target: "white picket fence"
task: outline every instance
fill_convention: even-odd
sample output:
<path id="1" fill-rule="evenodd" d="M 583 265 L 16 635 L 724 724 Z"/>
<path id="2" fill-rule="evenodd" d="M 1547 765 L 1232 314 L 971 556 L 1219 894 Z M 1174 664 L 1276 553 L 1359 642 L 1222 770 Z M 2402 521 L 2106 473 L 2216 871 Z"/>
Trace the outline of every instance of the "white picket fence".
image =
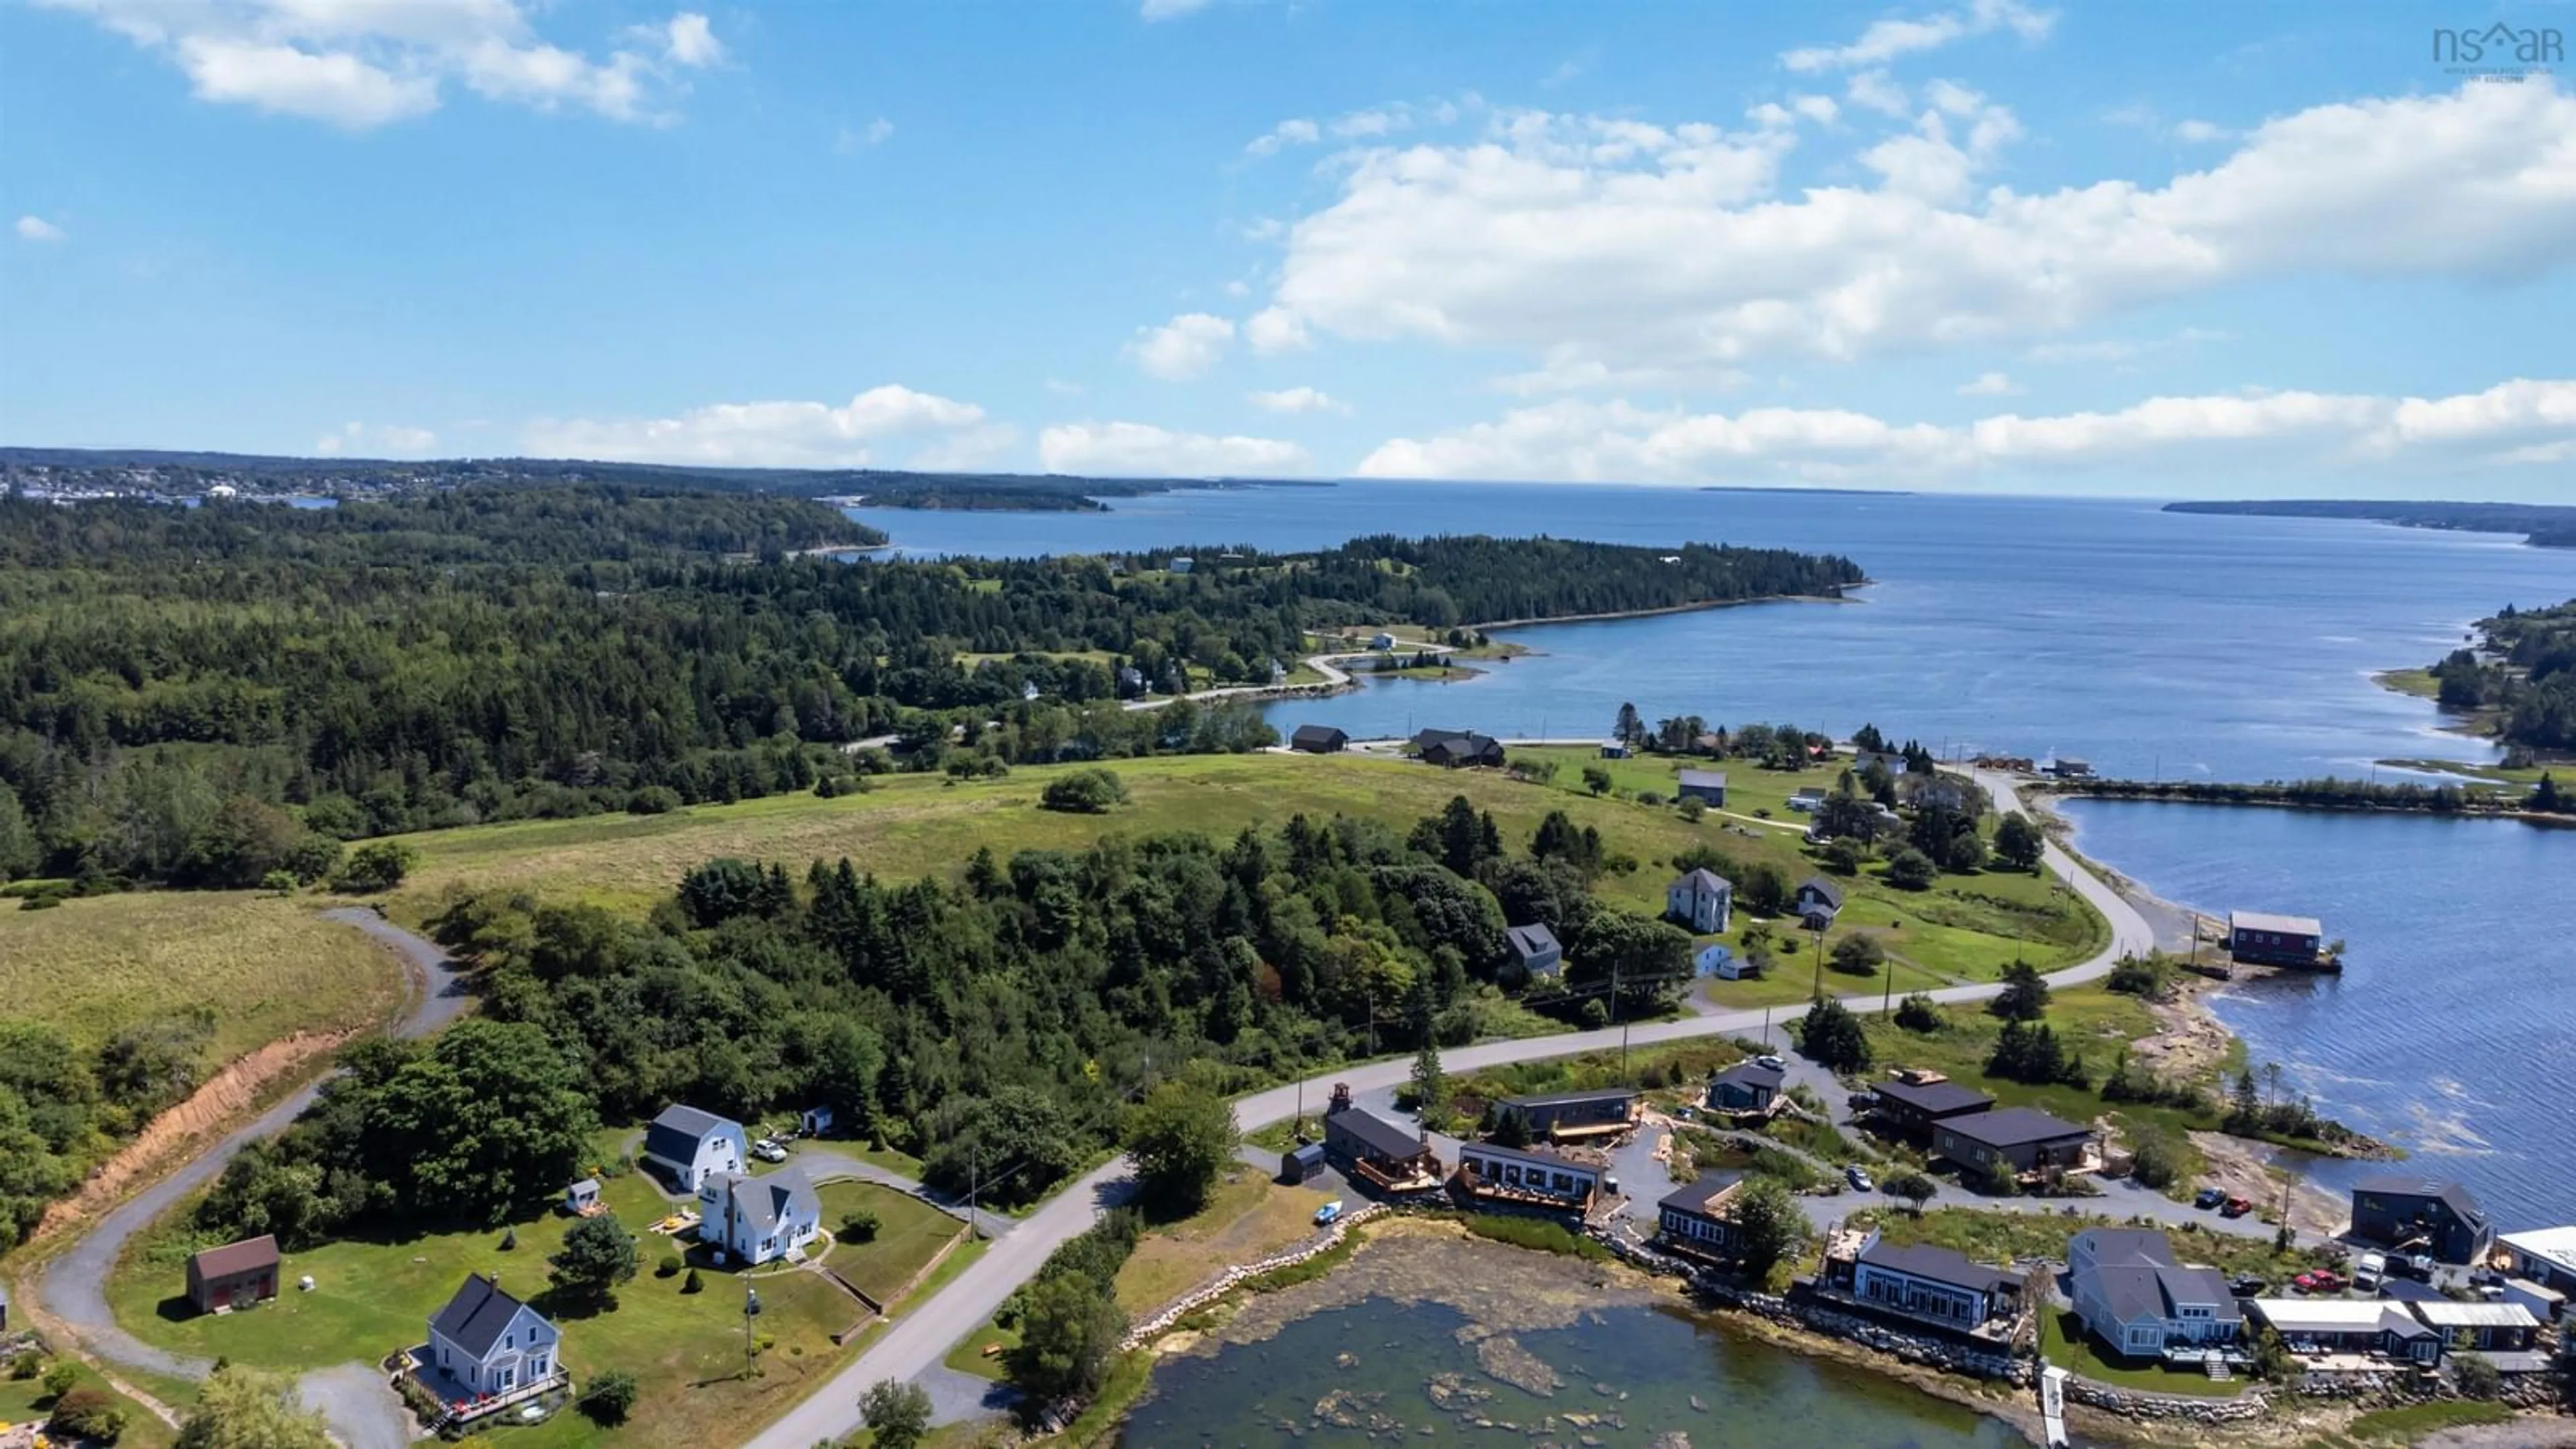
<path id="1" fill-rule="evenodd" d="M 1135 1325 L 1122 1343 L 1124 1349 L 1133 1350 L 1168 1330 L 1174 1323 L 1228 1293 L 1248 1279 L 1304 1262 L 1340 1244 L 1352 1228 L 1387 1211 L 1386 1204 L 1370 1203 L 1339 1217 L 1322 1235 L 1252 1263 L 1230 1267 Z"/>

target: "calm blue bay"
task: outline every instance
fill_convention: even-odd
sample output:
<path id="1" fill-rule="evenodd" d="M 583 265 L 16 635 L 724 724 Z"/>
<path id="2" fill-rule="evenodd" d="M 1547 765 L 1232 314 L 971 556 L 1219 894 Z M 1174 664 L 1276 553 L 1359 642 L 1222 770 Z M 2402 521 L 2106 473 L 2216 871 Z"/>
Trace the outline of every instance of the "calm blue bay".
<path id="1" fill-rule="evenodd" d="M 2443 732 L 2432 705 L 2376 687 L 2372 672 L 2430 663 L 2496 607 L 2576 598 L 2576 551 L 2531 549 L 2510 538 L 2337 521 L 2163 514 L 2151 502 L 1687 491 L 1616 487 L 1348 484 L 1330 488 L 1210 490 L 1125 500 L 1096 515 L 856 511 L 912 554 L 1012 555 L 1238 544 L 1288 551 L 1380 532 L 1545 533 L 1623 543 L 1720 542 L 1845 553 L 1875 580 L 1849 604 L 1786 603 L 1511 631 L 1540 652 L 1461 683 L 1385 682 L 1346 696 L 1273 705 L 1273 723 L 1328 722 L 1365 736 L 1440 724 L 1511 736 L 1600 734 L 1624 700 L 1647 714 L 1797 723 L 1844 733 L 1867 721 L 1942 749 L 2088 757 L 2106 774 L 2248 781 L 2372 773 L 2382 758 L 2492 759 L 2484 744 Z M 2352 952 L 2343 978 L 2232 987 L 2215 1004 L 2225 1022 L 2325 1109 L 2471 1183 L 2506 1228 L 2576 1220 L 2576 1103 L 2554 1078 L 2576 1036 L 2576 832 L 2512 824 L 2112 802 L 2075 802 L 2082 848 L 2168 898 L 2218 913 L 2237 907 L 2319 915 Z M 2330 1162 L 2315 1172 L 2330 1187 L 2356 1171 Z"/>

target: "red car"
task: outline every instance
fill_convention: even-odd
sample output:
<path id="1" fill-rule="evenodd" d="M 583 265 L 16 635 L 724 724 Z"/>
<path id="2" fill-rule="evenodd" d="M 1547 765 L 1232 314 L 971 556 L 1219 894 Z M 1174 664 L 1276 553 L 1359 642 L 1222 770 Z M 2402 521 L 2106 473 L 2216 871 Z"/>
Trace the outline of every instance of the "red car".
<path id="1" fill-rule="evenodd" d="M 2321 1269 L 2299 1275 L 2293 1282 L 2303 1291 L 2322 1294 L 2341 1292 L 2346 1285 L 2344 1279 L 2334 1271 Z"/>
<path id="2" fill-rule="evenodd" d="M 2241 1217 L 2252 1210 L 2252 1203 L 2243 1197 L 2233 1196 L 2227 1198 L 2220 1210 L 2222 1216 L 2230 1218 Z"/>

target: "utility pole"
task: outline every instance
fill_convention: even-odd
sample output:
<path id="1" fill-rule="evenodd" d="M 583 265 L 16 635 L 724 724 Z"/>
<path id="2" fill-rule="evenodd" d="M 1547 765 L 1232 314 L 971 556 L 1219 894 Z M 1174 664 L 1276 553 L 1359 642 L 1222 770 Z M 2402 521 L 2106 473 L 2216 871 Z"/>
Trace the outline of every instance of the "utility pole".
<path id="1" fill-rule="evenodd" d="M 743 1312 L 745 1361 L 745 1379 L 756 1377 L 756 1340 L 754 1332 L 755 1319 L 764 1311 L 753 1284 L 747 1281 Z"/>
<path id="2" fill-rule="evenodd" d="M 1880 962 L 1886 974 L 1883 999 L 1882 1016 L 1885 1020 L 1892 1015 L 1892 993 L 1895 958 L 1891 955 L 1886 957 Z"/>
<path id="3" fill-rule="evenodd" d="M 1821 979 L 1822 955 L 1822 944 L 1825 932 L 1820 930 L 1815 933 L 1815 962 L 1813 994 L 1812 999 L 1822 1000 Z"/>
<path id="4" fill-rule="evenodd" d="M 1628 1060 L 1627 1048 L 1628 1036 L 1627 1026 L 1619 1017 L 1621 971 L 1623 963 L 1614 959 L 1609 1003 L 1612 1022 L 1620 1024 L 1622 1035 L 1621 1060 L 1621 1071 L 1622 1081 L 1626 1079 Z"/>

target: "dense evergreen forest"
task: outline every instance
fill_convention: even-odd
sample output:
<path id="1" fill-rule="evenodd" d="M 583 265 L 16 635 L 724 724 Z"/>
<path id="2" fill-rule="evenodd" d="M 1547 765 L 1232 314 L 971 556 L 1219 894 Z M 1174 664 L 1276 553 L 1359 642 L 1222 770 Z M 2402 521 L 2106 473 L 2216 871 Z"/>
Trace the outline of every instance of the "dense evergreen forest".
<path id="1" fill-rule="evenodd" d="M 1263 683 L 1307 650 L 1310 631 L 1405 621 L 1433 626 L 1837 591 L 1862 577 L 1846 559 L 1686 544 L 1671 552 L 1549 540 L 1371 538 L 1295 557 L 1210 546 L 1185 573 L 1154 557 L 859 563 L 804 552 L 876 539 L 824 504 L 771 496 L 586 485 L 461 487 L 310 510 L 213 499 L 200 508 L 108 499 L 69 506 L 0 498 L 0 874 L 241 886 L 327 858 L 316 842 L 505 819 L 670 808 L 803 789 L 861 788 L 866 772 L 896 767 L 991 772 L 1019 762 L 1255 748 L 1274 739 L 1247 704 L 1125 709 L 1123 699 L 1206 684 Z"/>
<path id="2" fill-rule="evenodd" d="M 1504 922 L 1549 922 L 1568 948 L 1565 980 L 1545 986 L 1547 1007 L 1589 1021 L 1605 1017 L 1615 969 L 1622 1013 L 1660 1008 L 1688 981 L 1690 937 L 1677 927 L 1599 904 L 1588 886 L 1596 864 L 1563 847 L 1581 834 L 1555 815 L 1528 841 L 1509 841 L 1462 797 L 1407 832 L 1371 820 L 1298 818 L 1222 841 L 1191 833 L 1105 841 L 1083 852 L 980 853 L 951 877 L 885 885 L 838 860 L 796 871 L 738 860 L 708 861 L 645 921 L 495 890 L 453 898 L 433 927 L 474 968 L 483 1011 L 428 1046 L 372 1042 L 294 1128 L 235 1159 L 198 1214 L 209 1237 L 274 1231 L 292 1249 L 346 1230 L 429 1216 L 491 1222 L 535 1205 L 581 1172 L 595 1124 L 637 1120 L 676 1100 L 750 1120 L 822 1102 L 856 1135 L 921 1155 L 932 1185 L 1007 1203 L 1034 1200 L 1111 1148 L 1126 1107 L 1159 1081 L 1181 1077 L 1228 1094 L 1364 1053 L 1484 1035 L 1513 980 Z"/>
<path id="3" fill-rule="evenodd" d="M 2551 607 L 2520 612 L 2512 607 L 2480 623 L 2484 654 L 2461 648 L 2430 667 L 2443 705 L 2453 709 L 2494 711 L 2497 736 L 2510 747 L 2533 751 L 2576 751 L 2576 600 Z"/>
<path id="4" fill-rule="evenodd" d="M 2391 523 L 2403 526 L 2523 534 L 2528 544 L 2546 547 L 2576 547 L 2576 506 L 2560 505 L 2427 501 L 2273 500 L 2265 501 L 2193 501 L 2166 504 L 2164 512 L 2356 519 Z"/>

